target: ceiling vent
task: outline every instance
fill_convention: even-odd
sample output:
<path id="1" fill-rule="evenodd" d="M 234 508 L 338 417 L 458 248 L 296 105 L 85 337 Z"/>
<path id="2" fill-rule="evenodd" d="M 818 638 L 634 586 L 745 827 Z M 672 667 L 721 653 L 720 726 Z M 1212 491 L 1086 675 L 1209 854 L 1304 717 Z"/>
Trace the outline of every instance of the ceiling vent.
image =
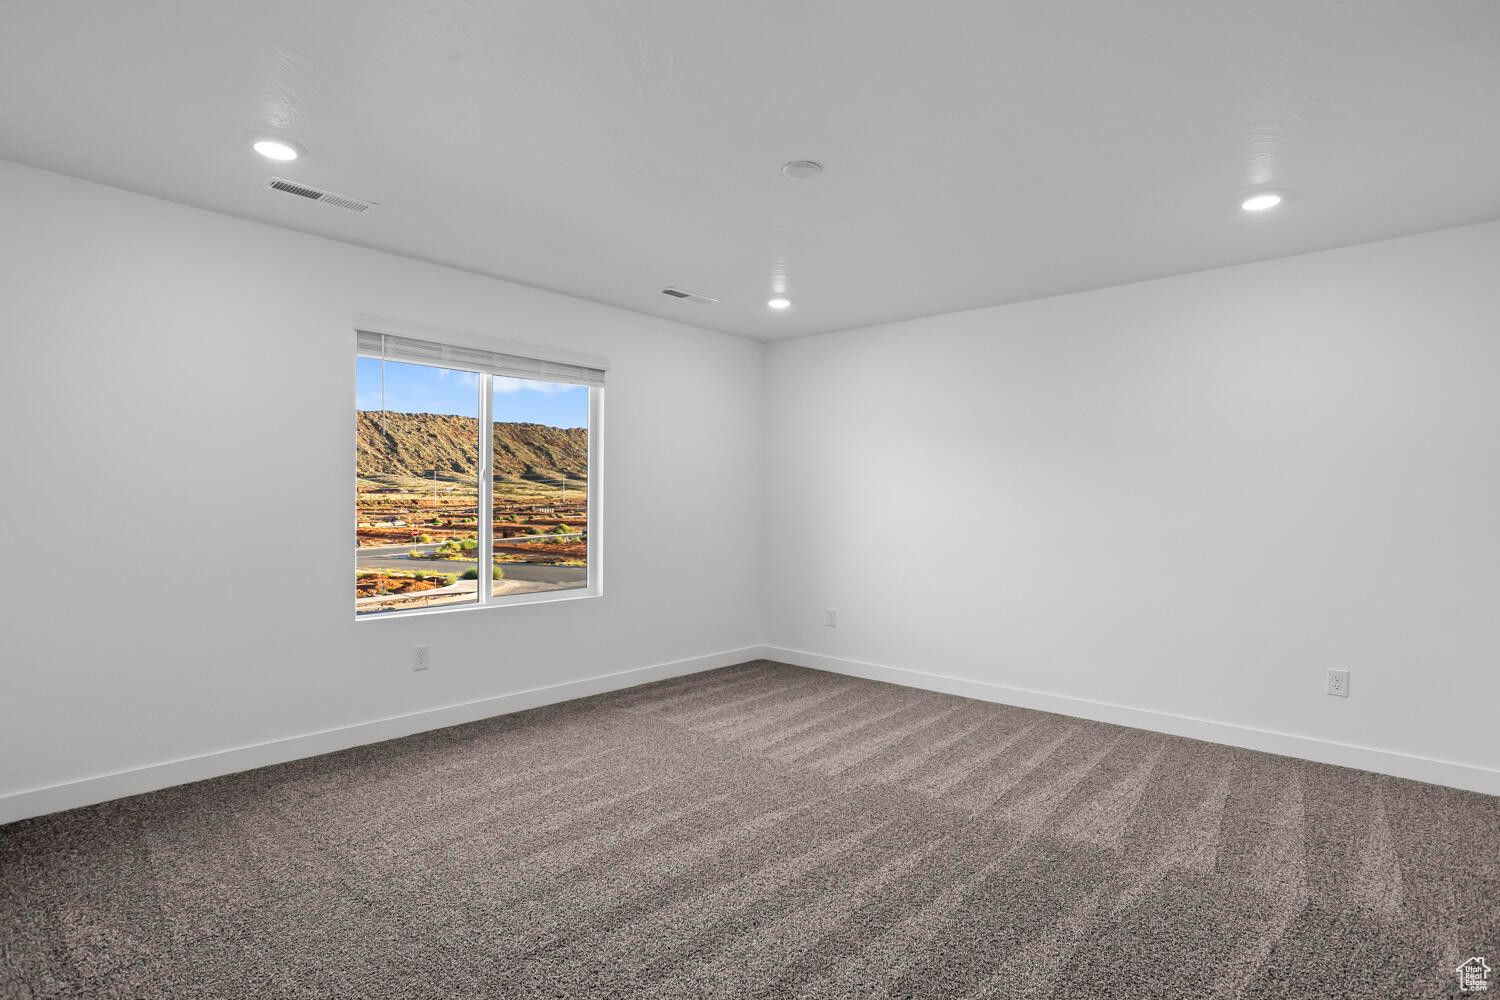
<path id="1" fill-rule="evenodd" d="M 717 304 L 720 300 L 711 297 L 689 292 L 675 288 L 669 287 L 661 290 L 663 294 L 676 298 L 703 304 Z"/>
<path id="2" fill-rule="evenodd" d="M 279 178 L 273 177 L 269 183 L 269 189 L 360 213 L 364 213 L 377 204 L 373 202 L 338 194 Z"/>

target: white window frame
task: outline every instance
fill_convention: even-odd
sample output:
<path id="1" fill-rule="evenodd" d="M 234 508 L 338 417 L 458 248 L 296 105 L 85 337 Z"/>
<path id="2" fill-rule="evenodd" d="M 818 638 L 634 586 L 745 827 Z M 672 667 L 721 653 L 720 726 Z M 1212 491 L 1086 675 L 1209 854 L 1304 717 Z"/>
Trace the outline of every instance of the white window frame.
<path id="1" fill-rule="evenodd" d="M 479 376 L 479 462 L 478 531 L 479 573 L 477 601 L 469 603 L 361 614 L 354 612 L 356 622 L 365 622 L 596 598 L 603 596 L 602 535 L 602 421 L 604 398 L 604 385 L 585 385 L 588 395 L 586 522 L 587 554 L 586 587 L 494 597 L 492 576 L 483 572 L 483 553 L 488 553 L 493 564 L 493 433 L 485 433 L 493 421 L 493 374 L 444 361 L 433 366 L 472 372 Z M 546 364 L 579 366 L 607 371 L 608 359 L 474 334 L 359 314 L 354 320 L 354 333 L 381 334 L 459 348 L 505 354 Z M 355 357 L 371 355 L 359 350 L 357 339 Z M 353 526 L 355 547 L 358 551 L 357 525 Z"/>

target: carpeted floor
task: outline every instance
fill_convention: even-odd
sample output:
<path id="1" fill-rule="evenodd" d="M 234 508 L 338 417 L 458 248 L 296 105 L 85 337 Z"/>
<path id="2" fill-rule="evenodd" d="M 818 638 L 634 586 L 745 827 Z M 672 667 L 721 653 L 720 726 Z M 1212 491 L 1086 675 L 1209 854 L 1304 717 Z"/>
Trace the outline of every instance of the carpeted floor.
<path id="1" fill-rule="evenodd" d="M 755 663 L 0 827 L 0 997 L 801 997 L 1275 997 L 1457 997 L 1456 965 L 1475 954 L 1500 967 L 1500 799 L 1132 730 L 767 663 Z"/>

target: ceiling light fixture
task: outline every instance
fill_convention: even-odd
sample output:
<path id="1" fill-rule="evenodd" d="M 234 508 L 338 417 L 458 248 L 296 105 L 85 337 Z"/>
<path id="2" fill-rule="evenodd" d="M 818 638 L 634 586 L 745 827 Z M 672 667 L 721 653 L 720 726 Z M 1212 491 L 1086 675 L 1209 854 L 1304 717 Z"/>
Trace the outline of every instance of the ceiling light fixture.
<path id="1" fill-rule="evenodd" d="M 261 139 L 254 142 L 253 149 L 262 156 L 275 161 L 284 162 L 295 160 L 300 156 L 301 152 L 297 146 L 285 140 L 269 139 Z"/>
<path id="2" fill-rule="evenodd" d="M 1249 212 L 1261 212 L 1275 207 L 1281 203 L 1282 199 L 1281 195 L 1274 193 L 1262 193 L 1246 198 L 1241 204 L 1242 209 Z"/>
<path id="3" fill-rule="evenodd" d="M 776 297 L 769 300 L 767 304 L 771 309 L 778 310 L 784 310 L 790 307 L 791 301 L 784 297 Z"/>
<path id="4" fill-rule="evenodd" d="M 792 180 L 806 180 L 814 178 L 820 175 L 824 168 L 822 164 L 816 161 L 808 160 L 799 160 L 786 163 L 781 169 L 782 174 Z"/>

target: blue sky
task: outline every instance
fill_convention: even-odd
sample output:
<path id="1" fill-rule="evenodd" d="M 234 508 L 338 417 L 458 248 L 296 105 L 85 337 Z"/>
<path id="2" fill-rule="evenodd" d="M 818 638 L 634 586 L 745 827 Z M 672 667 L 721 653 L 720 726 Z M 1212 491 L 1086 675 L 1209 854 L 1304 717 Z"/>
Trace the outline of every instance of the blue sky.
<path id="1" fill-rule="evenodd" d="M 387 409 L 394 412 L 434 413 L 478 417 L 478 376 L 473 373 L 427 366 L 386 361 L 384 376 L 385 402 L 382 408 L 382 362 L 377 358 L 358 357 L 357 363 L 356 405 L 359 410 Z M 502 422 L 530 422 L 559 427 L 586 427 L 588 410 L 587 387 L 546 382 L 538 382 L 495 376 L 493 419 Z"/>

